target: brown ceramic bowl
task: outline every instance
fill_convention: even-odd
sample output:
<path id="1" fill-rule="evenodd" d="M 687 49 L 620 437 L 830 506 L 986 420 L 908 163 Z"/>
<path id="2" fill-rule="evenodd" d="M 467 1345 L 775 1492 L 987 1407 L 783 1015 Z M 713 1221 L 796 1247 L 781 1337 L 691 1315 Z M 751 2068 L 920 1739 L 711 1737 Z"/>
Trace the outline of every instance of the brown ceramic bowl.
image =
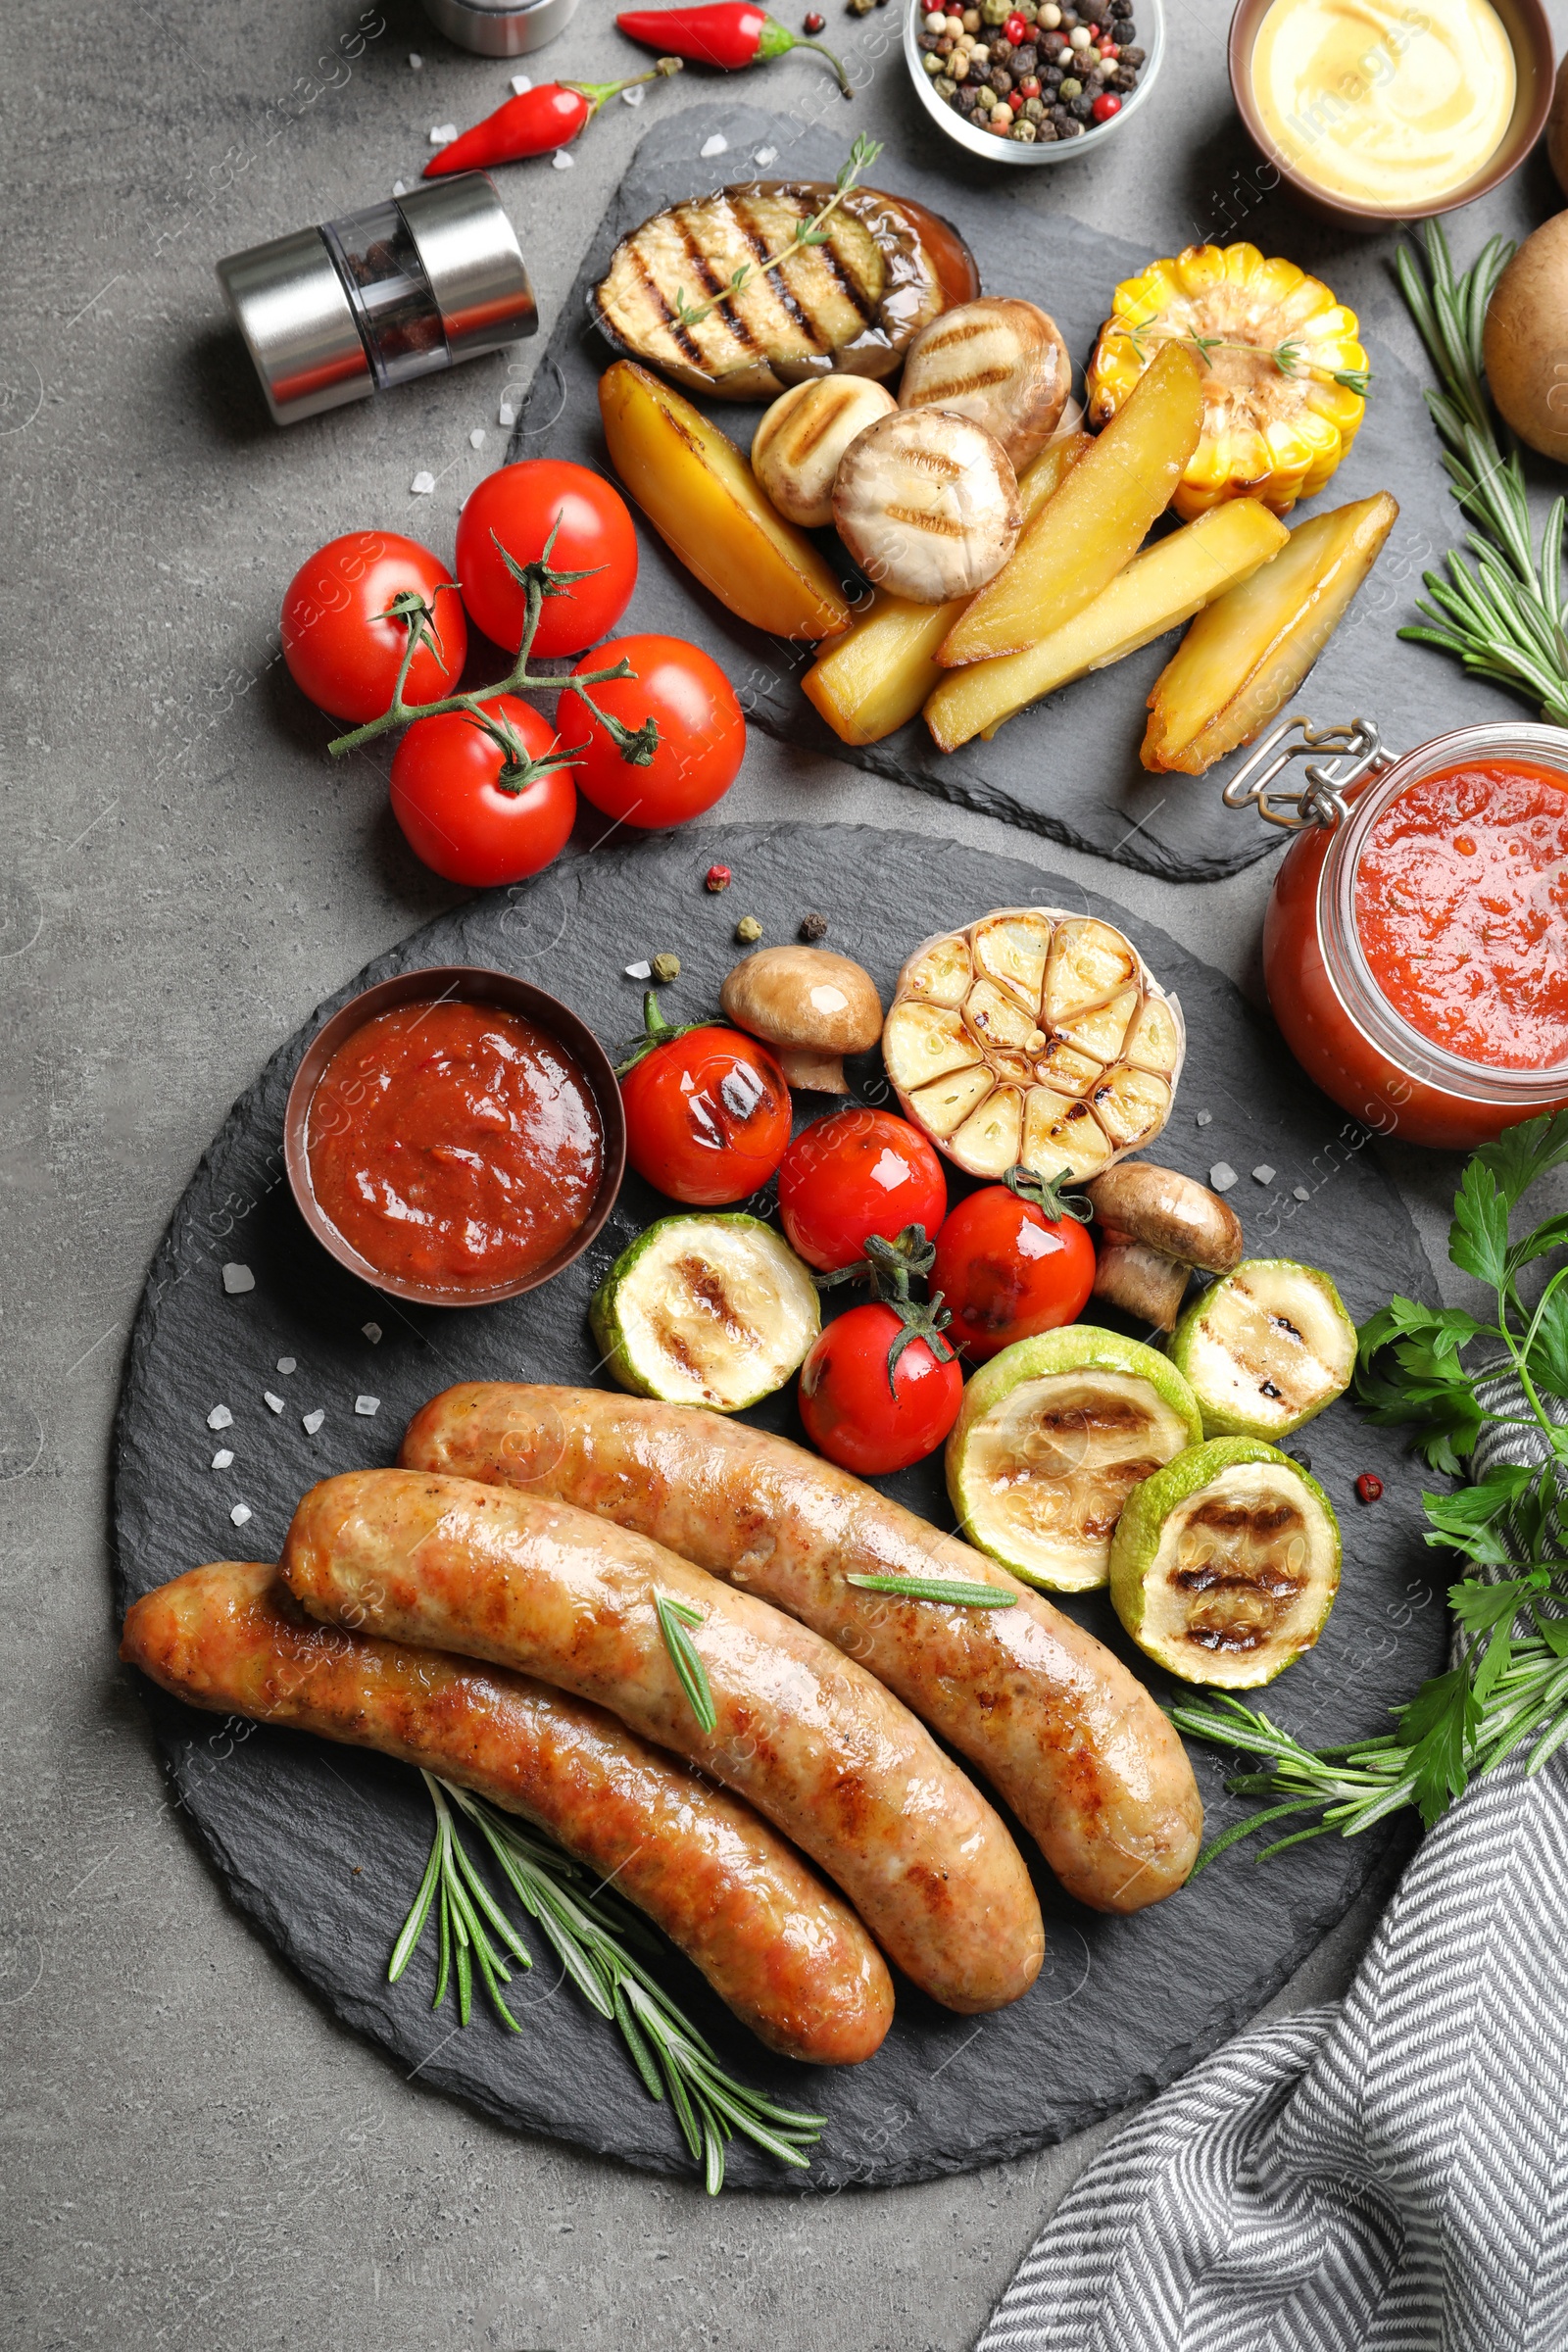
<path id="1" fill-rule="evenodd" d="M 527 1293 L 560 1273 L 591 1244 L 610 1215 L 624 1174 L 626 1138 L 621 1097 L 612 1067 L 593 1032 L 561 1001 L 520 979 L 483 967 L 448 966 L 410 971 L 379 983 L 349 1001 L 321 1026 L 310 1043 L 291 1087 L 284 1117 L 284 1161 L 295 1200 L 311 1233 L 339 1264 L 383 1294 L 418 1305 L 450 1308 L 493 1303 Z M 401 1004 L 445 998 L 495 1004 L 529 1020 L 556 1038 L 578 1061 L 595 1100 L 602 1122 L 604 1154 L 599 1192 L 583 1223 L 554 1256 L 521 1277 L 490 1289 L 456 1291 L 428 1288 L 385 1273 L 361 1257 L 324 1214 L 313 1194 L 307 1149 L 309 1107 L 323 1071 L 338 1048 L 364 1024 Z"/>
<path id="2" fill-rule="evenodd" d="M 1551 30 L 1542 0 L 1492 0 L 1514 53 L 1517 80 L 1514 113 L 1500 145 L 1483 170 L 1438 200 L 1396 214 L 1365 209 L 1324 190 L 1295 168 L 1268 138 L 1253 96 L 1250 64 L 1255 36 L 1272 0 L 1239 0 L 1230 27 L 1228 50 L 1230 79 L 1236 104 L 1253 144 L 1300 202 L 1319 217 L 1364 233 L 1396 230 L 1401 221 L 1443 215 L 1491 192 L 1520 166 L 1543 132 L 1552 104 L 1554 60 Z"/>

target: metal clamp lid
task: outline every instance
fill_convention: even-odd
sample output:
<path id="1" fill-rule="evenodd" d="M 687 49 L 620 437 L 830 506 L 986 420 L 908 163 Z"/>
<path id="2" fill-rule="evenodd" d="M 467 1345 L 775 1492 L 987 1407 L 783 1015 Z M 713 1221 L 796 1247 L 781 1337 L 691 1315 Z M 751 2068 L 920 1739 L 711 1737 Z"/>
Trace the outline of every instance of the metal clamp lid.
<path id="1" fill-rule="evenodd" d="M 1357 717 L 1348 723 L 1316 729 L 1303 713 L 1288 718 L 1260 743 L 1226 784 L 1222 795 L 1226 807 L 1239 810 L 1251 804 L 1268 823 L 1293 830 L 1314 825 L 1330 830 L 1350 814 L 1345 796 L 1354 785 L 1394 764 L 1397 756 L 1383 745 L 1377 724 Z M 1295 759 L 1312 760 L 1300 790 L 1273 792 L 1270 787 Z M 1327 760 L 1311 757 L 1325 753 L 1332 755 Z"/>

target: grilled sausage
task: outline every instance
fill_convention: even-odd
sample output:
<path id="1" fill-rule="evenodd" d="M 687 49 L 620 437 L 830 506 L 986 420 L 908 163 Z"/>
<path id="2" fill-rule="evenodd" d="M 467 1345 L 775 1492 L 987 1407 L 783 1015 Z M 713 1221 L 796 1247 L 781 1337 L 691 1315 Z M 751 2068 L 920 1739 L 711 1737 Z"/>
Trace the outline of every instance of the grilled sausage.
<path id="1" fill-rule="evenodd" d="M 1016 1846 L 991 1807 L 889 1690 L 816 1636 L 761 1601 L 729 1590 L 648 1540 L 568 1506 L 459 1479 L 383 1469 L 337 1476 L 314 1488 L 302 1500 L 285 1542 L 280 1573 L 312 1615 L 518 1668 L 612 1709 L 637 1733 L 683 1755 L 743 1794 L 838 1883 L 890 1958 L 936 2000 L 966 2013 L 1001 2007 L 1026 1990 L 1040 1969 L 1045 1941 L 1037 1899 Z M 717 1725 L 705 1734 L 673 1664 L 655 1605 L 661 1596 L 701 1614 L 690 1635 L 711 1689 Z"/>
<path id="2" fill-rule="evenodd" d="M 1141 1683 L 1095 1638 L 983 1555 L 795 1445 L 709 1411 L 588 1390 L 467 1383 L 434 1398 L 411 1423 L 400 1457 L 407 1465 L 517 1485 L 602 1513 L 795 1615 L 860 1661 L 988 1777 L 1034 1838 L 1065 1889 L 1094 1909 L 1132 1913 L 1170 1894 L 1190 1876 L 1201 1837 L 1201 1805 L 1178 1736 Z M 845 1583 L 845 1572 L 946 1574 L 1006 1588 L 1017 1599 L 1013 1609 L 951 1609 L 865 1592 Z"/>
<path id="3" fill-rule="evenodd" d="M 855 1914 L 751 1808 L 636 1740 L 611 1715 L 518 1675 L 308 1621 L 269 1564 L 219 1563 L 194 1569 L 135 1602 L 125 1620 L 121 1655 L 186 1702 L 375 1749 L 463 1785 L 533 1824 L 644 1911 L 691 1960 L 738 2018 L 771 2050 L 814 2064 L 858 2064 L 878 2049 L 893 2016 L 893 1989 L 884 1961 Z"/>
<path id="4" fill-rule="evenodd" d="M 913 337 L 945 305 L 939 258 L 927 247 L 922 217 L 874 190 L 856 188 L 834 208 L 821 244 L 802 246 L 771 271 L 758 269 L 759 261 L 789 248 L 796 229 L 834 196 L 830 185 L 760 180 L 728 187 L 657 213 L 619 242 L 591 300 L 595 320 L 617 351 L 645 361 L 691 389 L 740 400 L 770 398 L 794 382 L 836 371 L 881 378 L 895 371 Z M 743 267 L 752 272 L 743 292 L 724 302 L 714 301 Z M 691 323 L 682 314 L 700 310 L 707 315 Z"/>

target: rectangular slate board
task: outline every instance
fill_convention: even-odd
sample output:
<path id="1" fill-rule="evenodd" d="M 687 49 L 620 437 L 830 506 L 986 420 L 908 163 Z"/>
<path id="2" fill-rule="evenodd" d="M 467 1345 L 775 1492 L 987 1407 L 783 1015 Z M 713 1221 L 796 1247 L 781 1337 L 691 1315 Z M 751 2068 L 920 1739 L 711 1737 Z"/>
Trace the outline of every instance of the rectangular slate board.
<path id="1" fill-rule="evenodd" d="M 1283 836 L 1250 813 L 1227 811 L 1219 796 L 1230 761 L 1203 778 L 1148 776 L 1137 761 L 1148 692 L 1177 642 L 1173 633 L 1111 668 L 1065 688 L 984 742 L 942 756 L 919 719 L 874 747 L 845 747 L 802 697 L 798 681 L 812 649 L 770 638 L 734 618 L 702 589 L 645 525 L 640 578 L 627 625 L 694 638 L 727 670 L 752 723 L 784 740 L 1169 880 L 1209 880 L 1236 871 L 1280 846 Z M 1359 311 L 1376 383 L 1357 441 L 1328 488 L 1293 519 L 1388 488 L 1402 512 L 1378 567 L 1295 704 L 1323 724 L 1365 714 L 1401 751 L 1447 727 L 1526 714 L 1519 702 L 1432 652 L 1396 641 L 1396 628 L 1413 618 L 1420 572 L 1463 535 L 1421 393 L 1428 378 L 1407 368 L 1376 331 L 1377 318 L 1403 319 L 1388 266 L 1394 239 L 1348 240 L 1275 203 L 1247 219 L 1246 230 L 1265 247 L 1324 272 L 1338 296 Z M 663 205 L 757 175 L 832 179 L 843 164 L 854 129 L 808 122 L 728 101 L 685 110 L 649 128 L 595 237 L 540 363 L 507 451 L 509 461 L 550 454 L 610 471 L 598 415 L 597 381 L 612 353 L 590 322 L 586 302 L 618 238 Z M 1102 229 L 1064 218 L 1059 235 L 1042 236 L 1039 216 L 1019 203 L 1021 173 L 1000 173 L 926 139 L 919 162 L 890 145 L 869 178 L 955 220 L 973 248 L 986 291 L 1027 296 L 1055 317 L 1074 358 L 1076 388 L 1115 285 L 1156 256 Z M 759 404 L 698 403 L 745 449 L 762 410 Z M 815 535 L 847 578 L 854 574 L 835 534 Z M 1171 250 L 1192 233 L 1173 199 Z M 727 143 L 721 155 L 702 155 L 715 135 Z"/>

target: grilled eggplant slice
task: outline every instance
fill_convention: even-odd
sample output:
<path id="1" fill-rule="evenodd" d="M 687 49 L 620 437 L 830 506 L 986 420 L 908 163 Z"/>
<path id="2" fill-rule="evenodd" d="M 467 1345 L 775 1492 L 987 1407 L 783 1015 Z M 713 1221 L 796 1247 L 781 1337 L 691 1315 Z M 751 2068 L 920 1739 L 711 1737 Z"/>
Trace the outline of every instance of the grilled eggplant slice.
<path id="1" fill-rule="evenodd" d="M 643 360 L 692 390 L 735 400 L 769 400 L 791 385 L 837 372 L 882 379 L 895 371 L 917 333 L 948 306 L 943 274 L 953 275 L 952 256 L 928 246 L 918 213 L 872 189 L 853 189 L 826 221 L 824 242 L 797 250 L 770 271 L 757 265 L 789 245 L 798 225 L 821 210 L 835 192 L 828 183 L 759 180 L 731 186 L 654 215 L 616 246 L 606 275 L 589 297 L 595 323 L 620 354 Z M 752 273 L 734 298 L 716 301 L 744 265 Z M 680 315 L 712 304 L 694 324 Z"/>
<path id="2" fill-rule="evenodd" d="M 1133 1489 L 1109 1546 L 1112 1604 L 1131 1638 L 1157 1665 L 1185 1681 L 1228 1690 L 1267 1685 L 1316 1642 L 1333 1605 L 1340 1580 L 1341 1539 L 1333 1508 L 1320 1486 L 1298 1464 L 1266 1444 L 1232 1436 L 1190 1448 Z"/>
<path id="3" fill-rule="evenodd" d="M 1246 1260 L 1199 1298 L 1177 1323 L 1169 1352 L 1199 1396 L 1206 1436 L 1232 1435 L 1275 1442 L 1297 1430 L 1332 1403 L 1348 1387 L 1357 1351 L 1357 1332 L 1330 1276 L 1311 1266 L 1286 1259 Z"/>
<path id="4" fill-rule="evenodd" d="M 732 1413 L 777 1391 L 799 1367 L 820 1328 L 819 1302 L 808 1270 L 777 1233 L 755 1217 L 739 1214 L 672 1216 L 652 1224 L 619 1257 L 591 1302 L 590 1323 L 612 1378 L 632 1394 Z"/>

